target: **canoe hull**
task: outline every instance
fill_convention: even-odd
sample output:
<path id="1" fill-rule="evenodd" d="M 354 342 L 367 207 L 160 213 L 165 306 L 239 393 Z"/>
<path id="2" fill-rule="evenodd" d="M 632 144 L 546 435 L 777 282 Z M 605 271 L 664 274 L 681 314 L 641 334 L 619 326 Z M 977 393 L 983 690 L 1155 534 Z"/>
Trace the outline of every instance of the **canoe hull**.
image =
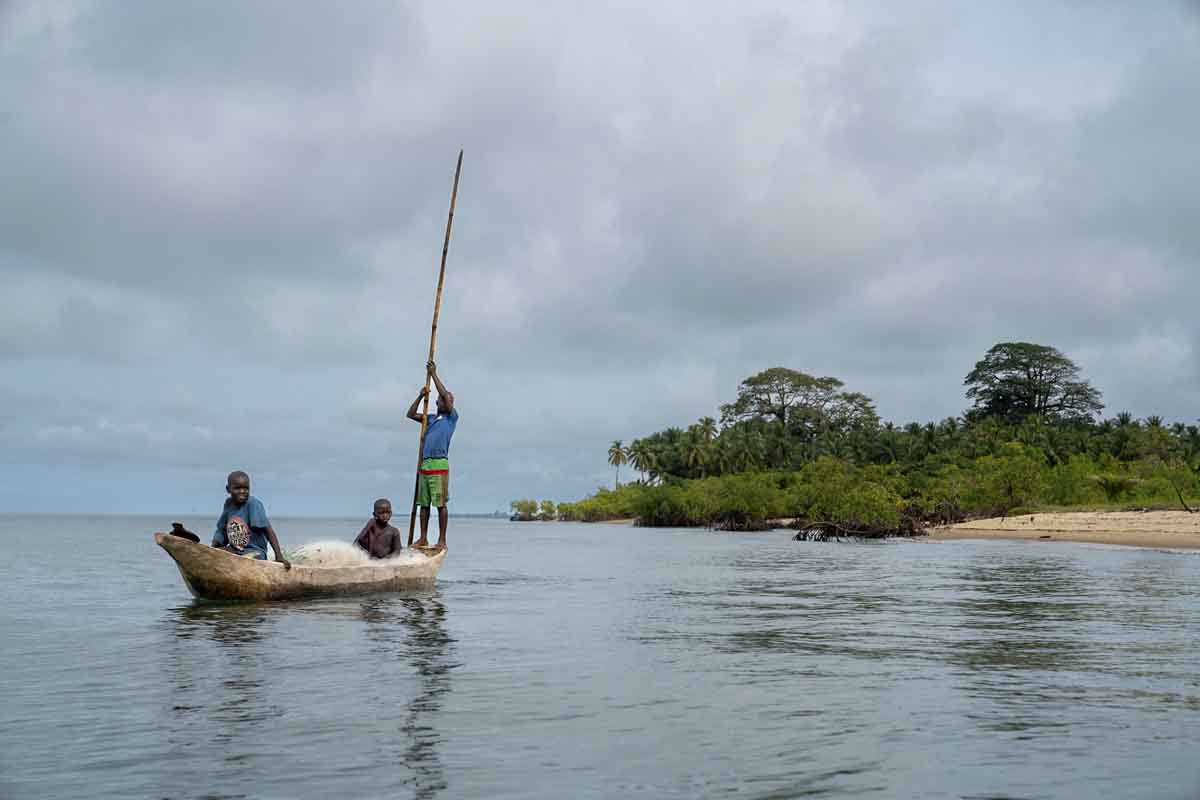
<path id="1" fill-rule="evenodd" d="M 444 551 L 431 555 L 424 562 L 348 567 L 310 567 L 295 565 L 289 570 L 278 562 L 249 559 L 178 537 L 157 532 L 155 540 L 174 560 L 188 589 L 195 597 L 212 601 L 257 601 L 293 599 L 326 595 L 362 594 L 393 591 L 414 591 L 432 587 L 445 555 Z"/>

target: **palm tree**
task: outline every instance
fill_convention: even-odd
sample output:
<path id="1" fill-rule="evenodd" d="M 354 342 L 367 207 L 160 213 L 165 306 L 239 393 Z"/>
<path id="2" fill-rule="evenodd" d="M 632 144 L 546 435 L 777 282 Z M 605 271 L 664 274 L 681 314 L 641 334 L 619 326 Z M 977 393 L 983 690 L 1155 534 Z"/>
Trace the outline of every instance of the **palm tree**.
<path id="1" fill-rule="evenodd" d="M 627 449 L 627 453 L 630 464 L 641 473 L 645 482 L 646 475 L 652 468 L 654 461 L 654 453 L 649 444 L 643 439 L 635 439 Z"/>
<path id="2" fill-rule="evenodd" d="M 693 425 L 689 429 L 682 443 L 682 454 L 689 477 L 706 477 L 708 457 L 707 447 L 700 434 L 697 426 Z"/>
<path id="3" fill-rule="evenodd" d="M 614 486 L 614 490 L 619 489 L 619 470 L 621 465 L 628 462 L 628 453 L 624 448 L 621 440 L 614 440 L 608 451 L 608 463 L 616 468 L 616 473 Z"/>
<path id="4" fill-rule="evenodd" d="M 727 446 L 729 463 L 728 468 L 735 472 L 742 472 L 758 466 L 761 460 L 762 446 L 762 436 L 756 432 L 752 433 L 742 426 L 727 430 L 720 437 L 718 444 Z"/>
<path id="5" fill-rule="evenodd" d="M 1186 451 L 1193 456 L 1200 453 L 1200 427 L 1193 425 L 1187 425 L 1184 437 L 1184 442 Z"/>
<path id="6" fill-rule="evenodd" d="M 894 463 L 898 460 L 899 446 L 901 434 L 893 422 L 889 421 L 884 423 L 880 430 L 879 437 L 879 442 L 882 452 L 887 458 L 887 463 Z"/>
<path id="7" fill-rule="evenodd" d="M 717 437 L 718 431 L 716 421 L 713 417 L 707 417 L 700 418 L 695 426 L 702 439 L 706 443 L 710 443 Z"/>
<path id="8" fill-rule="evenodd" d="M 719 438 L 711 447 L 711 456 L 710 461 L 713 468 L 713 474 L 718 475 L 722 475 L 730 473 L 734 471 L 734 467 L 733 448 L 728 439 L 724 438 Z"/>
<path id="9" fill-rule="evenodd" d="M 776 423 L 771 425 L 768 432 L 769 440 L 767 448 L 768 454 L 768 466 L 775 468 L 787 468 L 790 464 L 792 450 L 787 430 L 780 424 Z"/>

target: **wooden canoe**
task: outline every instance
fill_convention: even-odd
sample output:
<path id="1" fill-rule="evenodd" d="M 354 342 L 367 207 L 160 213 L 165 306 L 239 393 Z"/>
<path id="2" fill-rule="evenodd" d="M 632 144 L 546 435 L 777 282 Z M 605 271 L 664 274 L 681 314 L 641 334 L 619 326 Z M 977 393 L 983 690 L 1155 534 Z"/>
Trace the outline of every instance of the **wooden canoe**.
<path id="1" fill-rule="evenodd" d="M 316 567 L 295 565 L 289 570 L 279 563 L 242 557 L 176 536 L 156 532 L 154 539 L 174 560 L 189 590 L 195 597 L 215 601 L 255 601 L 289 599 L 332 594 L 355 594 L 432 588 L 446 551 L 427 554 L 425 560 L 418 563 L 410 561 L 394 565 L 383 563 L 367 566 L 341 567 Z"/>

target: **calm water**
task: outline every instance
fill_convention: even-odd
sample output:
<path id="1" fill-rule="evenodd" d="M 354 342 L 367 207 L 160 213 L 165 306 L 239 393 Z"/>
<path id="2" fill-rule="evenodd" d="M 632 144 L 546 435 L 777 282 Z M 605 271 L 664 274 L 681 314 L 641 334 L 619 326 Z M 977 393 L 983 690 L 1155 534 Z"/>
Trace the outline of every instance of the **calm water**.
<path id="1" fill-rule="evenodd" d="M 1200 556 L 1049 542 L 896 543 L 869 545 L 797 543 L 781 533 L 736 535 L 689 531 L 463 520 L 452 529 L 454 547 L 433 593 L 250 606 L 205 606 L 192 603 L 172 562 L 149 538 L 157 520 L 141 518 L 0 518 L 0 797 L 545 798 L 597 797 L 1200 798 Z M 285 545 L 356 532 L 362 521 L 283 521 L 278 526 Z"/>

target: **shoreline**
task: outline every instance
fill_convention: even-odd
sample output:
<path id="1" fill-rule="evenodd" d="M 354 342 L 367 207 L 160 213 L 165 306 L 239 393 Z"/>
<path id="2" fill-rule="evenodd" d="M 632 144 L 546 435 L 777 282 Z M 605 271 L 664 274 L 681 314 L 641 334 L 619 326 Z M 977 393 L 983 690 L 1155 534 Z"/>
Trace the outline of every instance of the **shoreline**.
<path id="1" fill-rule="evenodd" d="M 1078 511 L 1044 512 L 1004 518 L 997 517 L 929 528 L 924 536 L 911 537 L 912 541 L 999 540 L 1022 541 L 1063 541 L 1155 549 L 1200 550 L 1200 513 L 1192 514 L 1182 511 Z M 603 524 L 633 527 L 638 518 L 619 518 L 582 524 Z M 772 525 L 768 530 L 786 530 L 791 518 L 770 519 Z"/>
<path id="2" fill-rule="evenodd" d="M 1069 541 L 1162 549 L 1200 549 L 1200 514 L 1192 514 L 1182 511 L 1081 511 L 1036 513 L 1014 517 L 977 520 L 929 529 L 927 538 L 934 541 L 995 539 L 1002 540 Z"/>

